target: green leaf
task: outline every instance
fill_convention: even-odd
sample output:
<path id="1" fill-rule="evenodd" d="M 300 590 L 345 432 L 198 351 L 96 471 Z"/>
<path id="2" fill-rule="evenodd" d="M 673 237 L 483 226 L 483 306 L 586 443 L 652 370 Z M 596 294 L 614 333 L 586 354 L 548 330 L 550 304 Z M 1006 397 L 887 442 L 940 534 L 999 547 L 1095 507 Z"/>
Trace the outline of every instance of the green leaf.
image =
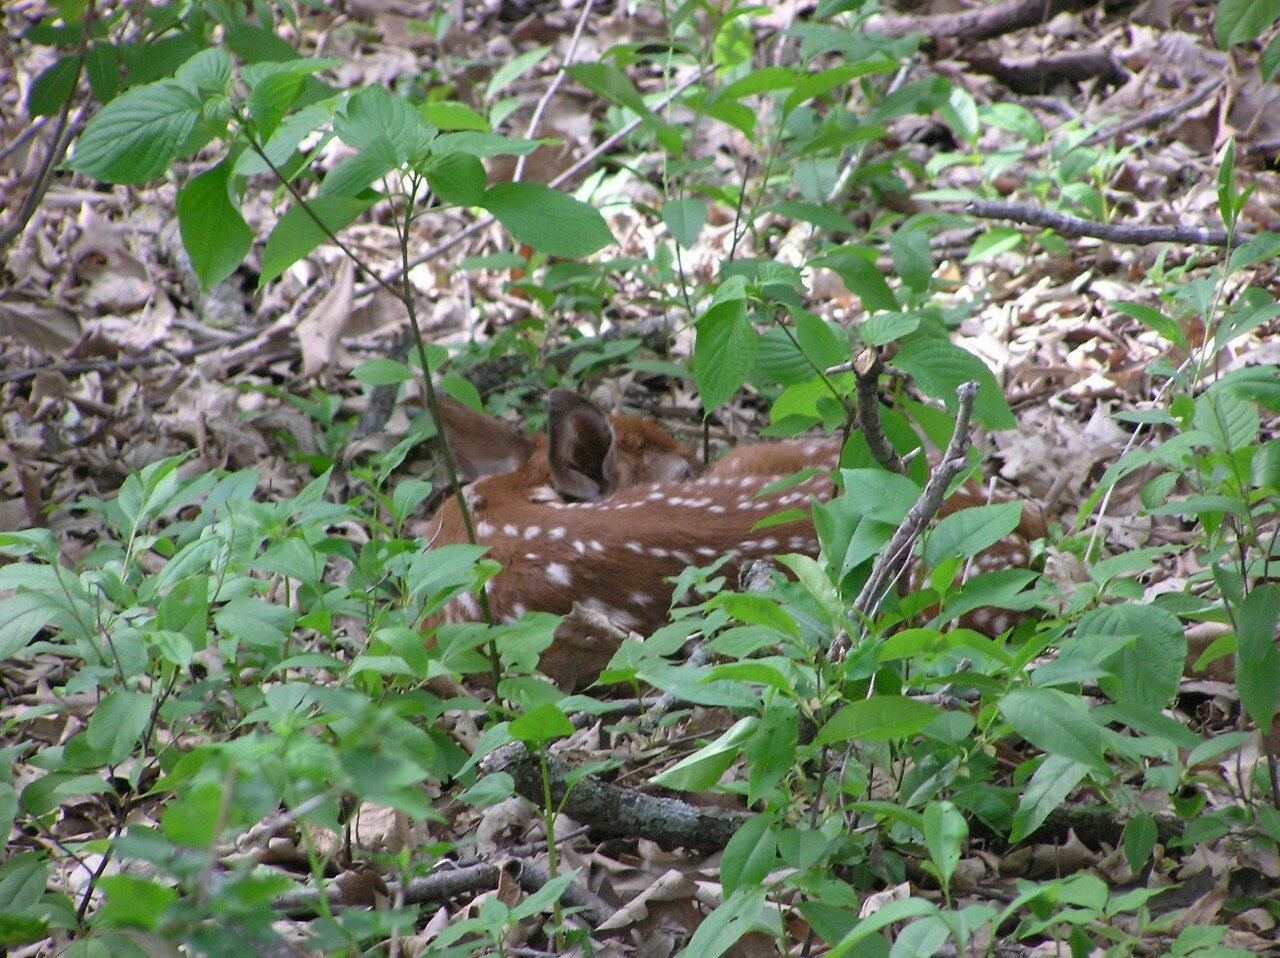
<path id="1" fill-rule="evenodd" d="M 390 359 L 373 359 L 365 362 L 352 371 L 352 377 L 367 385 L 374 386 L 393 385 L 412 380 L 414 373 L 406 364 Z"/>
<path id="2" fill-rule="evenodd" d="M 839 275 L 851 293 L 859 297 L 864 308 L 869 312 L 885 311 L 898 312 L 899 305 L 876 263 L 879 254 L 875 250 L 846 247 L 812 259 L 811 265 L 829 268 Z"/>
<path id="3" fill-rule="evenodd" d="M 74 170 L 105 182 L 127 184 L 147 182 L 164 172 L 178 156 L 201 116 L 201 103 L 193 94 L 175 81 L 164 81 L 127 92 L 106 105 L 89 123 L 78 142 L 75 153 L 68 165 Z"/>
<path id="4" fill-rule="evenodd" d="M 259 280 L 259 289 L 274 280 L 293 264 L 330 238 L 314 220 L 311 214 L 300 205 L 295 205 L 278 221 L 268 240 L 263 255 L 262 273 Z M 360 199 L 338 196 L 316 197 L 307 204 L 311 211 L 332 233 L 337 233 L 377 200 L 373 197 Z"/>
<path id="5" fill-rule="evenodd" d="M 431 153 L 438 155 L 447 155 L 455 153 L 464 153 L 481 158 L 507 155 L 518 156 L 530 154 L 539 148 L 541 142 L 513 138 L 486 132 L 466 131 L 440 135 L 432 142 Z"/>
<path id="6" fill-rule="evenodd" d="M 1155 308 L 1140 303 L 1130 302 L 1118 302 L 1114 305 L 1118 311 L 1134 318 L 1157 333 L 1161 338 L 1185 352 L 1189 349 L 1184 335 L 1180 327 L 1171 319 Z"/>
<path id="7" fill-rule="evenodd" d="M 917 334 L 903 341 L 902 347 L 894 358 L 893 365 L 912 376 L 917 386 L 929 397 L 941 400 L 953 414 L 957 407 L 956 387 L 971 380 L 978 382 L 979 389 L 974 408 L 974 418 L 989 429 L 997 430 L 1017 428 L 1017 423 L 994 376 L 982 360 L 944 338 Z"/>
<path id="8" fill-rule="evenodd" d="M 684 949 L 678 953 L 677 958 L 718 958 L 727 951 L 745 935 L 754 929 L 765 904 L 766 889 L 740 887 L 702 921 Z"/>
<path id="9" fill-rule="evenodd" d="M 120 86 L 120 56 L 116 46 L 109 42 L 95 42 L 89 48 L 86 60 L 86 72 L 92 94 L 102 104 L 109 103 L 118 94 Z"/>
<path id="10" fill-rule="evenodd" d="M 820 730 L 815 740 L 816 745 L 852 741 L 888 741 L 912 737 L 927 727 L 943 713 L 930 704 L 899 696 L 879 695 L 851 703 L 835 714 Z"/>
<path id="11" fill-rule="evenodd" d="M 1015 229 L 1004 227 L 991 227 L 973 243 L 968 254 L 963 261 L 965 265 L 976 264 L 1005 253 L 1018 249 L 1024 241 L 1021 233 Z"/>
<path id="12" fill-rule="evenodd" d="M 295 71 L 282 69 L 265 77 L 253 87 L 247 106 L 257 126 L 259 142 L 266 142 L 274 135 L 291 106 L 300 98 L 306 86 L 306 78 Z"/>
<path id="13" fill-rule="evenodd" d="M 23 649 L 39 631 L 54 621 L 59 611 L 49 597 L 36 593 L 22 593 L 0 601 L 0 660 L 9 659 Z"/>
<path id="14" fill-rule="evenodd" d="M 499 772 L 484 777 L 470 787 L 458 794 L 458 799 L 472 807 L 485 808 L 501 803 L 515 794 L 514 780 L 509 773 Z"/>
<path id="15" fill-rule="evenodd" d="M 120 691 L 114 692 L 97 704 L 84 731 L 89 743 L 101 754 L 104 765 L 118 765 L 131 755 L 151 718 L 151 698 L 146 695 Z"/>
<path id="16" fill-rule="evenodd" d="M 1275 22 L 1280 13 L 1280 0 L 1219 0 L 1215 15 L 1214 30 L 1219 46 L 1224 49 L 1256 38 Z"/>
<path id="17" fill-rule="evenodd" d="M 462 207 L 476 206 L 482 202 L 487 182 L 487 175 L 483 165 L 477 157 L 464 153 L 454 153 L 434 157 L 425 172 L 429 188 L 442 202 Z"/>
<path id="18" fill-rule="evenodd" d="M 694 792 L 708 791 L 717 784 L 724 773 L 737 759 L 744 745 L 752 736 L 758 726 L 759 719 L 750 717 L 739 720 L 715 741 L 700 749 L 652 779 L 653 784 L 666 788 Z"/>
<path id="19" fill-rule="evenodd" d="M 480 205 L 494 215 L 517 241 L 549 255 L 572 259 L 583 258 L 614 242 L 614 238 L 603 217 L 595 208 L 546 186 L 523 182 L 499 184 L 487 190 Z"/>
<path id="20" fill-rule="evenodd" d="M 1241 604 L 1238 615 L 1236 669 L 1237 683 L 1242 706 L 1265 736 L 1271 727 L 1280 699 L 1280 651 L 1275 644 L 1276 626 L 1280 618 L 1280 584 L 1266 583 L 1254 587 Z"/>
<path id="21" fill-rule="evenodd" d="M 1260 65 L 1263 84 L 1270 84 L 1280 72 L 1280 33 L 1269 41 L 1260 58 Z"/>
<path id="22" fill-rule="evenodd" d="M 202 99 L 214 95 L 224 96 L 230 92 L 233 80 L 233 66 L 231 58 L 223 49 L 209 48 L 199 52 L 179 67 L 175 74 L 175 80 L 193 94 Z"/>
<path id="23" fill-rule="evenodd" d="M 334 117 L 334 131 L 341 140 L 360 151 L 375 151 L 379 157 L 385 156 L 380 147 L 388 143 L 392 148 L 393 163 L 415 163 L 426 155 L 436 134 L 435 129 L 429 126 L 407 101 L 389 93 L 377 85 L 360 90 Z"/>
<path id="24" fill-rule="evenodd" d="M 1018 526 L 1022 516 L 1022 505 L 1017 502 L 979 506 L 963 509 L 941 519 L 929 537 L 925 547 L 925 563 L 934 568 L 945 559 L 958 556 L 967 558 L 974 556 L 1003 539 Z"/>
<path id="25" fill-rule="evenodd" d="M 58 60 L 35 78 L 28 91 L 27 108 L 31 117 L 44 116 L 51 116 L 59 112 L 72 94 L 78 69 L 78 57 L 70 56 Z"/>
<path id="26" fill-rule="evenodd" d="M 1011 689 L 999 702 L 1000 711 L 1018 734 L 1049 755 L 1061 756 L 1094 768 L 1103 767 L 1103 742 L 1101 732 L 1082 700 L 1054 689 L 1034 688 Z"/>
<path id="27" fill-rule="evenodd" d="M 456 131 L 475 131 L 487 133 L 491 131 L 490 123 L 482 116 L 461 103 L 450 100 L 422 105 L 418 108 L 419 115 L 425 120 L 439 130 Z"/>
<path id="28" fill-rule="evenodd" d="M 1133 636 L 1119 650 L 1105 656 L 1099 663 L 1112 674 L 1098 680 L 1104 691 L 1118 703 L 1140 710 L 1162 711 L 1177 692 L 1187 654 L 1187 641 L 1178 620 L 1166 610 L 1145 603 L 1114 605 L 1092 611 L 1082 619 L 1077 630 L 1078 636 L 1118 639 Z"/>
<path id="29" fill-rule="evenodd" d="M 777 835 L 774 821 L 769 815 L 761 814 L 750 819 L 737 830 L 722 853 L 720 872 L 721 882 L 725 896 L 730 895 L 740 887 L 759 887 L 767 875 L 774 869 L 777 858 Z"/>
<path id="30" fill-rule="evenodd" d="M 526 74 L 547 56 L 551 48 L 547 46 L 542 46 L 526 52 L 507 62 L 494 73 L 485 92 L 484 99 L 491 102 L 500 92 L 513 82 Z"/>
<path id="31" fill-rule="evenodd" d="M 1195 429 L 1212 439 L 1216 449 L 1226 454 L 1254 443 L 1260 427 L 1260 419 L 1255 407 L 1228 392 L 1215 390 L 1203 394 L 1196 399 L 1193 423 Z"/>
<path id="32" fill-rule="evenodd" d="M 226 278 L 241 264 L 251 248 L 253 235 L 230 192 L 232 161 L 227 157 L 217 165 L 184 185 L 178 194 L 177 209 L 181 235 L 194 271 L 206 290 Z"/>
<path id="33" fill-rule="evenodd" d="M 745 300 L 726 300 L 712 306 L 697 320 L 694 365 L 694 374 L 704 410 L 710 412 L 724 403 L 742 386 L 753 365 L 758 345 L 758 338 L 747 314 Z"/>
<path id="34" fill-rule="evenodd" d="M 375 183 L 400 164 L 395 147 L 387 137 L 379 137 L 356 153 L 345 157 L 325 176 L 317 195 L 323 197 L 339 197 L 359 198 Z"/>
<path id="35" fill-rule="evenodd" d="M 933 272 L 933 265 L 928 236 L 922 230 L 898 230 L 889 237 L 889 246 L 894 266 L 899 276 L 907 287 L 918 293 L 923 293 L 927 291 Z"/>
<path id="36" fill-rule="evenodd" d="M 672 236 L 681 247 L 687 249 L 692 248 L 707 218 L 708 212 L 706 204 L 696 199 L 669 201 L 662 209 L 662 219 Z"/>
<path id="37" fill-rule="evenodd" d="M 99 884 L 103 897 L 102 904 L 95 914 L 95 922 L 106 928 L 157 929 L 168 906 L 177 900 L 178 892 L 155 881 L 131 875 L 120 874 L 101 877 Z"/>
<path id="38" fill-rule="evenodd" d="M 1129 867 L 1135 873 L 1139 873 L 1149 860 L 1158 837 L 1158 830 L 1154 818 L 1144 811 L 1138 811 L 1125 827 L 1122 839 L 1122 848 Z"/>
<path id="39" fill-rule="evenodd" d="M 1070 794 L 1089 771 L 1089 764 L 1076 762 L 1062 755 L 1051 755 L 1036 770 L 1023 792 L 1014 820 L 1010 841 L 1019 842 L 1035 831 L 1047 818 L 1050 813 L 1061 806 Z"/>
<path id="40" fill-rule="evenodd" d="M 509 732 L 513 739 L 531 745 L 537 745 L 573 734 L 574 728 L 572 724 L 564 714 L 556 705 L 549 703 L 535 707 L 510 723 Z"/>
<path id="41" fill-rule="evenodd" d="M 925 838 L 931 861 L 937 869 L 943 885 L 948 886 L 961 857 L 962 846 L 969 834 L 967 823 L 957 807 L 950 801 L 929 802 L 923 814 Z"/>

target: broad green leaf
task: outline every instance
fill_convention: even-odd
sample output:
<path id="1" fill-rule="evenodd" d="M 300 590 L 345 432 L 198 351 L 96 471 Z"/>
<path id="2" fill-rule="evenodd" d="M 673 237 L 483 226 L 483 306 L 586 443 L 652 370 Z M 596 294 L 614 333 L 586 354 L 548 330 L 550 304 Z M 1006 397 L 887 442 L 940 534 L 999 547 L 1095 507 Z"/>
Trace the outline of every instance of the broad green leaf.
<path id="1" fill-rule="evenodd" d="M 889 246 L 895 269 L 905 285 L 917 293 L 924 293 L 928 288 L 933 272 L 933 264 L 928 235 L 919 230 L 904 230 L 900 229 L 890 235 Z"/>
<path id="2" fill-rule="evenodd" d="M 233 80 L 233 66 L 231 58 L 225 51 L 217 48 L 208 48 L 198 53 L 179 67 L 175 74 L 175 80 L 201 99 L 214 95 L 224 96 L 230 92 Z"/>
<path id="3" fill-rule="evenodd" d="M 1237 682 L 1242 706 L 1264 734 L 1268 734 L 1280 700 L 1280 651 L 1275 644 L 1276 626 L 1280 619 L 1280 585 L 1268 583 L 1255 586 L 1241 604 L 1238 615 L 1236 670 Z"/>
<path id="4" fill-rule="evenodd" d="M 374 184 L 399 165 L 396 148 L 387 137 L 378 137 L 354 154 L 345 157 L 323 178 L 318 193 L 318 197 L 338 197 L 359 198 Z"/>
<path id="5" fill-rule="evenodd" d="M 365 362 L 352 371 L 352 377 L 365 384 L 373 386 L 393 385 L 409 381 L 413 378 L 414 372 L 404 363 L 389 359 L 373 359 Z"/>
<path id="6" fill-rule="evenodd" d="M 253 235 L 230 192 L 231 160 L 225 159 L 218 164 L 184 185 L 178 194 L 177 207 L 180 231 L 194 271 L 206 289 L 226 278 L 241 264 L 251 248 Z"/>
<path id="7" fill-rule="evenodd" d="M 744 745 L 754 733 L 758 725 L 758 719 L 750 717 L 740 720 L 723 733 L 718 739 L 651 779 L 654 785 L 683 791 L 700 792 L 713 788 L 727 769 L 736 761 Z"/>
<path id="8" fill-rule="evenodd" d="M 721 89 L 711 92 L 709 100 L 711 104 L 724 101 L 735 101 L 748 97 L 793 87 L 799 78 L 799 74 L 793 69 L 782 67 L 766 67 L 751 72 Z"/>
<path id="9" fill-rule="evenodd" d="M 436 131 L 421 117 L 407 101 L 389 93 L 381 87 L 371 86 L 359 91 L 334 118 L 334 131 L 341 140 L 361 152 L 379 147 L 385 142 L 391 144 L 395 163 L 413 163 L 427 154 Z"/>
<path id="10" fill-rule="evenodd" d="M 842 484 L 846 491 L 843 498 L 862 515 L 874 520 L 895 526 L 902 521 L 920 498 L 921 490 L 912 480 L 902 475 L 877 468 L 860 469 L 841 469 Z"/>
<path id="11" fill-rule="evenodd" d="M 541 146 L 541 142 L 513 138 L 489 132 L 473 131 L 464 131 L 438 135 L 431 144 L 431 153 L 438 155 L 446 155 L 454 153 L 463 153 L 482 158 L 508 155 L 519 156 L 531 154 Z"/>
<path id="12" fill-rule="evenodd" d="M 883 695 L 857 701 L 845 706 L 830 719 L 819 732 L 815 740 L 816 745 L 852 741 L 887 741 L 912 737 L 927 727 L 942 714 L 935 706 L 905 697 Z"/>
<path id="13" fill-rule="evenodd" d="M 878 254 L 875 250 L 844 247 L 813 259 L 811 265 L 831 269 L 839 275 L 851 293 L 857 295 L 868 312 L 887 311 L 896 312 L 900 309 L 897 301 L 876 264 Z"/>
<path id="14" fill-rule="evenodd" d="M 1220 47 L 1225 48 L 1251 40 L 1259 36 L 1280 18 L 1280 0 L 1219 0 L 1214 17 L 1214 33 Z"/>
<path id="15" fill-rule="evenodd" d="M 827 954 L 827 958 L 841 958 L 850 953 L 855 946 L 881 929 L 895 923 L 928 916 L 938 916 L 939 908 L 931 902 L 920 898 L 908 898 L 890 902 L 864 919 L 851 931 Z M 869 954 L 878 954 L 881 952 L 873 951 Z"/>
<path id="16" fill-rule="evenodd" d="M 1237 398 L 1228 392 L 1216 390 L 1202 394 L 1196 399 L 1193 424 L 1198 432 L 1211 438 L 1217 450 L 1229 453 L 1248 445 L 1254 441 L 1260 427 L 1260 420 L 1256 409 L 1249 403 Z"/>
<path id="17" fill-rule="evenodd" d="M 90 744 L 101 753 L 104 764 L 116 765 L 128 758 L 137 744 L 150 719 L 153 702 L 149 696 L 118 690 L 110 694 L 96 706 L 89 720 L 86 730 L 86 736 Z"/>
<path id="18" fill-rule="evenodd" d="M 1060 756 L 1093 768 L 1101 768 L 1104 762 L 1102 733 L 1082 700 L 1054 689 L 1036 688 L 1011 689 L 999 702 L 1000 711 L 1018 734 L 1049 755 Z"/>
<path id="19" fill-rule="evenodd" d="M 375 197 L 357 199 L 349 197 L 329 196 L 309 200 L 306 207 L 295 205 L 278 221 L 267 242 L 263 257 L 262 273 L 259 280 L 259 289 L 274 280 L 293 264 L 329 239 L 328 231 L 336 234 L 376 201 Z M 327 228 L 328 232 L 316 223 L 315 217 Z"/>
<path id="20" fill-rule="evenodd" d="M 1090 764 L 1074 761 L 1063 755 L 1050 755 L 1035 772 L 1025 787 L 1014 820 L 1010 841 L 1019 842 L 1038 829 L 1052 811 L 1059 808 L 1089 771 Z"/>
<path id="21" fill-rule="evenodd" d="M 903 341 L 902 347 L 894 359 L 893 366 L 912 376 L 919 388 L 929 397 L 941 400 L 953 414 L 957 407 L 956 388 L 971 379 L 979 383 L 979 389 L 974 408 L 974 418 L 986 427 L 996 430 L 1017 428 L 1017 423 L 994 376 L 982 360 L 944 338 L 920 334 L 916 334 Z"/>
<path id="22" fill-rule="evenodd" d="M 930 534 L 925 547 L 925 563 L 934 568 L 945 559 L 958 556 L 966 558 L 974 556 L 1003 539 L 1018 526 L 1022 515 L 1022 503 L 1014 502 L 965 508 L 944 517 Z"/>
<path id="23" fill-rule="evenodd" d="M 119 93 L 121 78 L 120 55 L 115 45 L 109 42 L 96 42 L 90 45 L 86 61 L 86 73 L 93 97 L 103 104 L 109 103 Z"/>
<path id="24" fill-rule="evenodd" d="M 429 188 L 444 203 L 462 207 L 476 206 L 482 201 L 487 183 L 487 174 L 479 158 L 465 153 L 454 153 L 435 156 L 425 169 Z"/>
<path id="25" fill-rule="evenodd" d="M 421 105 L 418 109 L 420 116 L 433 126 L 442 131 L 466 131 L 491 132 L 491 126 L 484 117 L 463 104 L 451 100 Z"/>
<path id="26" fill-rule="evenodd" d="M 708 213 L 706 203 L 693 199 L 670 201 L 663 206 L 662 219 L 672 236 L 682 248 L 689 249 L 695 244 L 698 235 L 706 221 Z"/>
<path id="27" fill-rule="evenodd" d="M 104 182 L 125 184 L 140 183 L 153 179 L 166 170 L 177 157 L 201 117 L 201 103 L 191 92 L 175 81 L 163 81 L 130 91 L 116 98 L 92 118 L 78 141 L 74 155 L 68 164 L 72 169 Z"/>
<path id="28" fill-rule="evenodd" d="M 1119 302 L 1114 305 L 1118 311 L 1134 318 L 1157 333 L 1161 338 L 1185 352 L 1188 348 L 1184 335 L 1180 327 L 1174 321 L 1158 310 L 1144 304 L 1132 302 Z"/>
<path id="29" fill-rule="evenodd" d="M 510 723 L 509 732 L 512 738 L 530 745 L 537 745 L 572 735 L 574 730 L 573 725 L 559 708 L 553 704 L 544 704 L 530 710 Z"/>
<path id="30" fill-rule="evenodd" d="M 729 896 L 740 887 L 760 887 L 767 875 L 774 869 L 777 858 L 777 838 L 775 822 L 768 814 L 759 814 L 750 819 L 737 830 L 722 853 L 720 874 L 724 893 Z"/>
<path id="31" fill-rule="evenodd" d="M 48 596 L 27 591 L 0 601 L 0 660 L 8 659 L 22 650 L 39 631 L 54 621 L 58 614 L 58 607 Z"/>
<path id="32" fill-rule="evenodd" d="M 961 857 L 962 847 L 970 832 L 964 817 L 953 803 L 948 801 L 933 801 L 924 810 L 924 833 L 930 858 L 937 870 L 944 886 L 948 886 Z"/>
<path id="33" fill-rule="evenodd" d="M 306 78 L 295 71 L 281 70 L 265 77 L 253 87 L 248 102 L 248 108 L 257 126 L 259 142 L 266 142 L 278 129 L 289 109 L 298 99 L 305 89 Z"/>
<path id="34" fill-rule="evenodd" d="M 697 321 L 694 366 L 694 373 L 704 410 L 710 412 L 726 402 L 743 384 L 754 363 L 759 339 L 746 312 L 745 302 L 741 300 L 725 300 L 710 307 Z"/>
<path id="35" fill-rule="evenodd" d="M 480 205 L 491 212 L 517 241 L 549 255 L 572 259 L 583 258 L 614 242 L 614 238 L 604 219 L 596 209 L 578 200 L 540 184 L 508 182 L 487 189 Z"/>
<path id="36" fill-rule="evenodd" d="M 1141 710 L 1163 710 L 1177 692 L 1186 658 L 1187 642 L 1178 620 L 1167 610 L 1146 603 L 1113 605 L 1092 611 L 1081 620 L 1076 635 L 1120 638 L 1134 636 L 1120 649 L 1099 661 L 1111 674 L 1098 680 L 1104 691 L 1117 703 Z"/>
<path id="37" fill-rule="evenodd" d="M 977 264 L 994 257 L 1017 249 L 1023 244 L 1024 239 L 1021 233 L 1015 229 L 1004 227 L 990 227 L 985 233 L 977 238 L 963 261 L 965 265 Z"/>
<path id="38" fill-rule="evenodd" d="M 757 920 L 764 908 L 766 897 L 766 889 L 740 887 L 702 921 L 684 949 L 678 953 L 677 958 L 718 958 L 727 951 L 746 934 L 754 929 Z"/>
<path id="39" fill-rule="evenodd" d="M 1149 813 L 1139 810 L 1127 824 L 1123 832 L 1122 846 L 1126 861 L 1134 873 L 1140 872 L 1149 860 L 1158 837 L 1158 830 L 1155 820 Z"/>
<path id="40" fill-rule="evenodd" d="M 32 81 L 27 95 L 27 107 L 29 115 L 33 117 L 52 116 L 60 111 L 72 93 L 78 71 L 78 56 L 69 56 L 59 60 L 47 68 Z"/>
<path id="41" fill-rule="evenodd" d="M 508 61 L 495 71 L 485 92 L 485 101 L 491 101 L 509 85 L 530 71 L 550 53 L 551 47 L 543 46 L 528 51 Z"/>

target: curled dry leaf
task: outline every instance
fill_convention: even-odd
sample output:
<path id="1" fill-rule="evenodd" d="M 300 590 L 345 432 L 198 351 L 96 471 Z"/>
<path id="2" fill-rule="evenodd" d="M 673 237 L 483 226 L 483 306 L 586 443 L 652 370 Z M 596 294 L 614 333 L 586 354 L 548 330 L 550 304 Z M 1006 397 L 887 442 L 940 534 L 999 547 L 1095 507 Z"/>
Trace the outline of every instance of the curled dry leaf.
<path id="1" fill-rule="evenodd" d="M 331 364 L 336 345 L 344 330 L 353 308 L 354 266 L 350 260 L 345 259 L 340 262 L 330 291 L 298 324 L 297 333 L 303 357 L 302 376 L 307 379 L 313 378 Z"/>

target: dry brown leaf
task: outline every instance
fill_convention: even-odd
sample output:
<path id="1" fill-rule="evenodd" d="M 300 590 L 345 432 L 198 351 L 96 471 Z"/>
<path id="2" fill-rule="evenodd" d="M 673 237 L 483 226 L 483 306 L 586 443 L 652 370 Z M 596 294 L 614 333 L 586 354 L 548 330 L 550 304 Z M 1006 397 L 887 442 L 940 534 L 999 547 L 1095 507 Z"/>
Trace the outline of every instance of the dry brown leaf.
<path id="1" fill-rule="evenodd" d="M 351 260 L 344 258 L 338 265 L 332 284 L 327 294 L 297 325 L 297 335 L 303 356 L 302 377 L 311 380 L 332 363 L 334 352 L 353 310 L 354 266 Z"/>

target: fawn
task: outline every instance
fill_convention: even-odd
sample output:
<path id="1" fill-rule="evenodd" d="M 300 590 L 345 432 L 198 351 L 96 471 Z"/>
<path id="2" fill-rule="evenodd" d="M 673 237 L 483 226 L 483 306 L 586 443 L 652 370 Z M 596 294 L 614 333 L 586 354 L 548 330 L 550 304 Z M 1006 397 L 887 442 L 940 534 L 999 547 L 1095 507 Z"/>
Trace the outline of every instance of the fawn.
<path id="1" fill-rule="evenodd" d="M 518 430 L 449 400 L 442 405 L 442 429 L 457 459 L 460 480 L 472 483 L 465 493 L 477 540 L 503 568 L 486 588 L 494 619 L 509 622 L 532 610 L 564 615 L 577 605 L 603 615 L 620 628 L 648 635 L 666 622 L 672 587 L 663 581 L 691 565 L 706 565 L 724 554 L 733 557 L 731 569 L 754 558 L 792 551 L 817 556 L 818 542 L 811 520 L 791 521 L 753 532 L 753 526 L 765 517 L 830 497 L 841 446 L 834 440 L 791 441 L 738 447 L 698 477 L 698 464 L 676 440 L 654 424 L 633 418 L 605 416 L 590 402 L 562 389 L 549 394 L 548 437 L 527 437 Z M 451 496 L 430 525 L 430 547 L 467 541 L 460 508 Z M 477 598 L 464 593 L 443 608 L 444 622 L 478 621 L 482 616 Z M 1025 538 L 993 556 L 979 556 L 978 571 L 1027 563 Z M 587 667 L 578 662 L 569 685 L 598 673 L 613 651 L 609 649 L 560 650 L 562 657 L 603 659 Z M 780 492 L 758 497 L 763 487 L 811 467 L 822 472 Z M 979 490 L 965 487 L 947 501 L 946 513 L 986 501 Z"/>

